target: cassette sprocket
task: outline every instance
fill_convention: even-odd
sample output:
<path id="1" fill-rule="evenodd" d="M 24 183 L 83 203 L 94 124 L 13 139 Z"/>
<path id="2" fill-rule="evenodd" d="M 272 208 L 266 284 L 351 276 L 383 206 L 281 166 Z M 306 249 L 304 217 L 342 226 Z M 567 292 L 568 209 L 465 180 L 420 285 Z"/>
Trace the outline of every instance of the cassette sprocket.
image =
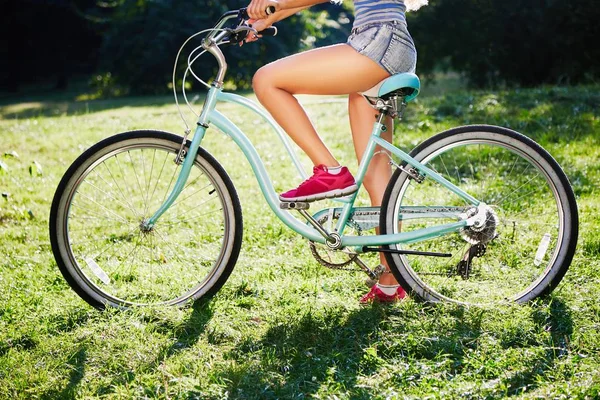
<path id="1" fill-rule="evenodd" d="M 460 233 L 464 240 L 471 244 L 487 244 L 498 236 L 498 234 L 496 229 L 499 224 L 499 220 L 496 214 L 492 208 L 486 205 L 485 214 L 485 222 L 481 227 L 477 228 L 472 226 L 462 229 Z M 477 214 L 477 209 L 474 209 L 467 211 L 467 217 L 471 217 Z"/>

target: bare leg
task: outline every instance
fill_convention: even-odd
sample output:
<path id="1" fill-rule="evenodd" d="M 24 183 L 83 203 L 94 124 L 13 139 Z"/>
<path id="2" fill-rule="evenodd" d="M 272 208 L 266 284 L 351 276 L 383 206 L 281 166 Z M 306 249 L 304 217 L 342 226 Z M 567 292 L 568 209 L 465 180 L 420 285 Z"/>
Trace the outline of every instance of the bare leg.
<path id="1" fill-rule="evenodd" d="M 383 68 L 367 57 L 360 54 L 345 43 L 321 48 L 301 53 L 278 60 L 259 69 L 253 78 L 253 86 L 256 96 L 278 123 L 309 157 L 314 165 L 323 164 L 327 166 L 335 166 L 340 165 L 320 138 L 305 112 L 293 95 L 300 94 L 335 95 L 352 93 L 369 89 L 389 75 Z"/>
<path id="2" fill-rule="evenodd" d="M 349 111 L 350 121 L 356 155 L 359 163 L 367 146 L 376 117 L 376 112 L 363 96 L 357 93 L 349 94 Z M 388 155 L 376 152 L 384 151 L 379 145 L 374 152 L 378 153 L 372 158 L 367 171 L 363 183 L 369 195 L 372 206 L 380 206 L 386 188 L 391 176 L 391 168 Z M 380 260 L 387 270 L 380 278 L 379 283 L 386 285 L 395 285 L 399 283 L 389 271 L 389 267 L 382 252 L 380 254 Z M 382 133 L 382 137 L 390 143 L 392 139 L 393 127 L 393 121 L 389 116 L 386 121 L 387 131 Z"/>
<path id="3" fill-rule="evenodd" d="M 253 87 L 258 99 L 278 123 L 309 157 L 314 165 L 337 166 L 338 162 L 327 148 L 320 138 L 305 112 L 294 96 L 298 94 L 333 95 L 350 94 L 349 108 L 351 126 L 356 154 L 360 162 L 372 129 L 375 112 L 357 92 L 365 91 L 389 76 L 389 73 L 369 58 L 360 54 L 346 44 L 341 44 L 317 49 L 298 54 L 278 60 L 259 69 L 253 78 Z M 380 205 L 387 184 L 391 176 L 391 170 L 386 156 L 380 155 L 373 158 L 364 182 L 374 207 Z M 384 274 L 379 281 L 383 284 L 397 284 L 392 274 Z M 387 140 L 391 140 L 392 127 L 391 118 L 387 123 L 389 130 L 382 136 Z M 381 262 L 388 267 L 382 255 Z"/>

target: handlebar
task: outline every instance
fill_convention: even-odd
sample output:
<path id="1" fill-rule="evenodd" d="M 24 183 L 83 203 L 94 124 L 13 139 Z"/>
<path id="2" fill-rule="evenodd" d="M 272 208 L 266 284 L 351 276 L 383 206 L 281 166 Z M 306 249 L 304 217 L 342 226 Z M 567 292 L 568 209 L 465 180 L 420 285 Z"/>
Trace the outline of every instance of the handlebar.
<path id="1" fill-rule="evenodd" d="M 273 26 L 271 26 L 257 33 L 263 36 L 276 36 L 278 32 L 277 27 Z"/>
<path id="2" fill-rule="evenodd" d="M 178 62 L 181 52 L 189 41 L 198 36 L 208 32 L 207 36 L 203 38 L 202 43 L 191 52 L 188 57 L 188 65 L 183 77 L 183 83 L 181 86 L 182 93 L 188 107 L 192 108 L 187 98 L 185 91 L 185 86 L 186 76 L 189 71 L 194 78 L 207 87 L 222 87 L 227 68 L 227 64 L 223 53 L 219 46 L 224 45 L 242 43 L 245 39 L 249 31 L 265 36 L 275 36 L 277 33 L 277 29 L 274 25 L 260 32 L 245 23 L 249 18 L 246 8 L 229 11 L 223 14 L 219 19 L 213 28 L 200 31 L 189 37 L 180 48 L 175 59 L 172 77 L 173 94 L 182 119 L 189 132 L 189 127 L 180 109 L 177 92 L 176 77 Z M 211 85 L 208 84 L 195 75 L 191 67 L 194 62 L 207 51 L 216 58 L 219 66 L 218 72 Z M 225 27 L 226 23 L 235 17 L 235 23 Z M 270 6 L 267 12 L 275 12 L 274 7 Z M 203 50 L 199 54 L 197 50 Z"/>
<path id="3" fill-rule="evenodd" d="M 225 42 L 232 44 L 242 43 L 245 38 L 248 30 L 254 30 L 249 26 L 243 23 L 250 18 L 249 17 L 246 8 L 240 8 L 242 9 L 229 11 L 222 15 L 213 28 L 213 32 L 207 36 L 207 39 L 212 39 L 218 36 L 217 42 L 220 42 L 224 39 L 229 39 Z M 276 36 L 278 31 L 274 25 L 262 31 L 256 33 L 263 36 Z M 234 24 L 227 28 L 223 28 L 230 19 L 235 19 Z M 267 9 L 267 13 L 271 12 L 275 12 L 275 7 L 270 5 Z M 226 31 L 218 34 L 218 31 Z"/>
<path id="4" fill-rule="evenodd" d="M 273 14 L 277 11 L 275 6 L 268 6 L 265 10 L 265 11 L 267 15 L 271 15 Z M 245 19 L 247 19 L 249 18 L 246 8 L 243 8 L 239 10 L 242 11 L 243 9 Z"/>

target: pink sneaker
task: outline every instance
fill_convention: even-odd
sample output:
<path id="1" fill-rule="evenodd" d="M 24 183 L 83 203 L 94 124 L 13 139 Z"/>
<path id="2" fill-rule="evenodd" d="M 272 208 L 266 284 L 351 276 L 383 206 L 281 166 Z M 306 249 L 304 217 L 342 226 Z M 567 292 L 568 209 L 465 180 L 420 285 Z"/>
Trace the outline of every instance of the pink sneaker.
<path id="1" fill-rule="evenodd" d="M 313 168 L 313 176 L 301 183 L 299 187 L 286 192 L 280 195 L 279 199 L 284 202 L 301 201 L 307 202 L 325 199 L 345 196 L 354 193 L 358 188 L 353 177 L 346 167 L 342 167 L 341 172 L 335 175 L 328 172 L 326 166 L 322 165 L 318 165 Z"/>
<path id="2" fill-rule="evenodd" d="M 398 301 L 406 297 L 407 294 L 401 286 L 398 286 L 394 295 L 388 295 L 383 292 L 377 285 L 372 286 L 370 291 L 366 294 L 360 299 L 360 303 L 369 303 L 373 302 L 384 303 L 389 303 Z"/>

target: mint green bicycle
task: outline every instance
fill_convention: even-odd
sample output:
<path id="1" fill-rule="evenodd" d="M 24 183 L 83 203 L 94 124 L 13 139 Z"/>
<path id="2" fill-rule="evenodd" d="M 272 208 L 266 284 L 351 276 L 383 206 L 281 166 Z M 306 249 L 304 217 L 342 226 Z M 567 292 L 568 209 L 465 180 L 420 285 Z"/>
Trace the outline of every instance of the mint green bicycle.
<path id="1" fill-rule="evenodd" d="M 309 203 L 280 202 L 258 153 L 243 132 L 215 107 L 221 101 L 240 104 L 263 118 L 282 140 L 301 178 L 307 177 L 284 132 L 262 108 L 246 98 L 221 90 L 227 67 L 220 45 L 241 43 L 249 30 L 243 10 L 225 13 L 214 28 L 194 35 L 206 34 L 201 45 L 188 56 L 188 67 L 202 54 L 209 53 L 217 59 L 220 68 L 210 87 L 192 140 L 169 133 L 150 130 L 126 132 L 104 139 L 80 155 L 66 172 L 57 189 L 51 208 L 50 232 L 53 254 L 66 281 L 87 302 L 98 309 L 110 306 L 125 308 L 142 305 L 178 305 L 216 293 L 227 280 L 237 261 L 242 241 L 242 212 L 236 191 L 224 168 L 200 145 L 211 125 L 230 136 L 247 157 L 270 209 L 289 227 L 310 241 L 314 256 L 324 265 L 338 269 L 353 263 L 366 272 L 372 284 L 382 272 L 381 267 L 371 268 L 360 258 L 369 253 L 383 252 L 396 278 L 413 297 L 431 302 L 448 301 L 464 304 L 526 302 L 551 292 L 565 275 L 575 252 L 578 233 L 578 216 L 575 197 L 567 178 L 557 162 L 534 141 L 512 130 L 493 126 L 463 126 L 437 134 L 417 146 L 409 155 L 381 138 L 386 115 L 401 116 L 404 105 L 416 97 L 421 87 L 415 74 L 398 74 L 387 79 L 367 97 L 380 114 L 356 176 L 359 188 L 377 145 L 390 153 L 390 163 L 396 168 L 380 207 L 358 207 L 354 204 L 357 194 L 338 199 L 339 205 L 309 213 Z"/>

